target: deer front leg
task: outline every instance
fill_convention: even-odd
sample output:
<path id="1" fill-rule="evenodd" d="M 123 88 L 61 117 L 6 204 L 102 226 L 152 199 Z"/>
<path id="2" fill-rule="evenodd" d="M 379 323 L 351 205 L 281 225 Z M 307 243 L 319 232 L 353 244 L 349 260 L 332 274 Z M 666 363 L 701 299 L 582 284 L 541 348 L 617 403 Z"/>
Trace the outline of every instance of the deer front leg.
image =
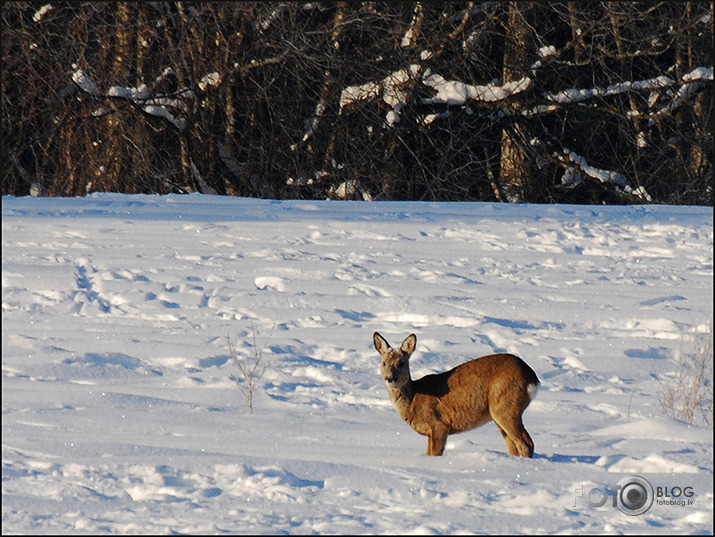
<path id="1" fill-rule="evenodd" d="M 445 448 L 448 435 L 448 429 L 445 427 L 433 427 L 428 437 L 427 455 L 432 456 L 441 456 Z"/>

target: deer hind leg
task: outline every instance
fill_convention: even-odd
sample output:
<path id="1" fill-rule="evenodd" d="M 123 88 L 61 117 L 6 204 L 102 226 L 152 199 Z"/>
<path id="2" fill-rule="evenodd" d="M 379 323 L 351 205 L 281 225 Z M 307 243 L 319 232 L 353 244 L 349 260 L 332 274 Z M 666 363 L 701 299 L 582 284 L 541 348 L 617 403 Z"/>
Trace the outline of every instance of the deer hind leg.
<path id="1" fill-rule="evenodd" d="M 448 435 L 448 431 L 446 428 L 438 427 L 433 427 L 428 437 L 427 455 L 434 456 L 441 456 L 445 448 Z"/>
<path id="2" fill-rule="evenodd" d="M 493 418 L 503 436 L 504 436 L 510 454 L 529 458 L 533 458 L 534 446 L 533 441 L 523 425 L 521 415 L 514 418 L 507 418 L 505 419 L 497 417 Z"/>
<path id="3" fill-rule="evenodd" d="M 515 456 L 519 454 L 516 445 L 503 428 L 497 424 L 497 426 L 505 441 L 507 445 L 509 455 L 515 455 Z"/>

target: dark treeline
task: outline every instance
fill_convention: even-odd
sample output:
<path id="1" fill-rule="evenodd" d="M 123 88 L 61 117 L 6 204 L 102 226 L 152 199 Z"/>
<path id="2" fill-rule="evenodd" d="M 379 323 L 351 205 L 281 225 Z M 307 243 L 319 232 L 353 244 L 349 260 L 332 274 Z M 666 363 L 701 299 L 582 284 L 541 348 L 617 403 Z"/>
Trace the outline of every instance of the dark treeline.
<path id="1" fill-rule="evenodd" d="M 5 2 L 2 11 L 2 195 L 80 196 L 97 191 L 136 193 L 202 192 L 257 197 L 500 201 L 548 203 L 658 203 L 712 205 L 712 86 L 713 2 L 493 2 L 477 3 L 279 2 L 233 3 L 141 2 Z"/>

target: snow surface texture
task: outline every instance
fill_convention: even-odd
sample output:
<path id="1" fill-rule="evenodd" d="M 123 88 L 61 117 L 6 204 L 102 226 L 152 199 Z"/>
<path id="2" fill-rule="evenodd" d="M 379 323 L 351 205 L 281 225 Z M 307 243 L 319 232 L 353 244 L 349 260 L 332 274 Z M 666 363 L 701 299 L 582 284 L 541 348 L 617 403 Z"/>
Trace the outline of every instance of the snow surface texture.
<path id="1" fill-rule="evenodd" d="M 159 197 L 104 194 L 80 199 L 2 198 L 2 533 L 597 533 L 710 533 L 713 525 L 713 431 L 664 417 L 656 394 L 671 375 L 684 340 L 713 323 L 713 213 L 711 208 L 649 206 L 601 207 L 526 205 L 272 201 L 196 195 Z M 426 438 L 414 433 L 390 405 L 371 338 L 377 329 L 394 345 L 413 331 L 419 338 L 411 369 L 415 377 L 448 369 L 475 356 L 504 351 L 520 354 L 543 380 L 537 398 L 525 412 L 524 421 L 535 443 L 535 459 L 512 458 L 494 424 L 449 438 L 444 457 L 426 457 Z M 612 490 L 620 479 L 633 473 L 646 477 L 655 487 L 693 487 L 692 505 L 653 505 L 645 515 L 628 516 L 610 504 L 592 508 L 578 495 L 595 487 Z M 229 336 L 241 358 L 250 359 L 255 351 L 252 326 L 267 368 L 256 391 L 253 416 L 233 376 L 240 375 L 226 344 Z"/>

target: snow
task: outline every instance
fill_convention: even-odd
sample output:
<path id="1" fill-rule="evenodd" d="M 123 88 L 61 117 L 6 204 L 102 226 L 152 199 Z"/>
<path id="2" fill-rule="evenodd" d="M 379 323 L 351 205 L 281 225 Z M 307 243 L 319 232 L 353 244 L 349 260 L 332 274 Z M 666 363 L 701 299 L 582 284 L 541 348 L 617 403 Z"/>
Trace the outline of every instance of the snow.
<path id="1" fill-rule="evenodd" d="M 341 92 L 340 103 L 340 111 L 358 101 L 369 100 L 382 96 L 383 101 L 393 108 L 386 115 L 386 124 L 393 125 L 400 121 L 400 110 L 408 103 L 410 92 L 404 88 L 412 79 L 436 91 L 435 97 L 420 99 L 421 104 L 446 104 L 451 106 L 462 105 L 471 100 L 490 102 L 504 100 L 515 94 L 525 91 L 531 86 L 531 79 L 527 77 L 500 85 L 493 83 L 486 85 L 473 85 L 453 80 L 448 80 L 429 69 L 423 69 L 419 64 L 411 64 L 408 69 L 396 70 L 379 82 L 370 81 L 361 85 L 347 87 Z M 431 114 L 422 123 L 430 124 L 437 116 Z"/>
<path id="2" fill-rule="evenodd" d="M 141 100 L 147 100 L 150 96 L 150 92 L 148 87 L 144 84 L 143 84 L 136 88 L 132 87 L 113 86 L 108 90 L 107 95 L 112 97 L 116 97 L 131 100 L 137 102 Z"/>
<path id="3" fill-rule="evenodd" d="M 183 131 L 186 127 L 187 121 L 182 118 L 177 118 L 164 106 L 152 104 L 147 104 L 142 108 L 147 114 L 165 119 L 174 125 L 179 131 Z"/>
<path id="4" fill-rule="evenodd" d="M 527 77 L 501 85 L 491 84 L 484 86 L 466 84 L 462 82 L 445 80 L 441 75 L 431 74 L 428 70 L 423 80 L 423 84 L 432 88 L 437 92 L 435 97 L 423 100 L 423 104 L 445 103 L 449 105 L 463 105 L 468 100 L 474 100 L 488 102 L 492 102 L 506 99 L 512 95 L 526 90 L 531 84 L 531 80 Z"/>
<path id="5" fill-rule="evenodd" d="M 187 114 L 189 106 L 181 99 L 194 99 L 194 91 L 184 88 L 176 93 L 179 98 L 162 95 L 152 96 L 149 88 L 146 84 L 142 84 L 138 87 L 127 87 L 115 85 L 109 88 L 106 95 L 113 98 L 124 99 L 139 105 L 147 114 L 164 119 L 173 125 L 178 131 L 183 131 L 187 125 L 187 119 L 175 116 L 168 108 L 172 108 L 181 113 Z M 96 97 L 103 97 L 97 85 L 85 71 L 72 66 L 76 69 L 72 75 L 73 81 L 84 91 Z M 216 85 L 220 83 L 219 73 L 212 73 L 202 78 L 198 85 L 204 92 L 209 85 Z M 173 69 L 167 67 L 156 80 L 155 85 L 161 82 L 173 73 Z M 106 109 L 101 108 L 93 112 L 93 116 L 100 116 L 106 113 Z"/>
<path id="6" fill-rule="evenodd" d="M 685 82 L 696 80 L 713 80 L 713 68 L 698 67 L 689 73 L 685 74 L 682 78 Z"/>
<path id="7" fill-rule="evenodd" d="M 572 88 L 553 93 L 547 92 L 542 95 L 547 100 L 561 104 L 576 103 L 595 98 L 611 96 L 629 92 L 657 91 L 670 87 L 676 84 L 675 80 L 665 76 L 659 76 L 652 79 L 619 82 L 605 88 L 597 86 L 587 89 Z M 679 102 L 697 91 L 698 86 L 691 83 L 703 80 L 712 80 L 712 68 L 699 67 L 681 77 L 685 85 L 678 90 L 683 95 L 676 95 L 675 102 Z"/>
<path id="8" fill-rule="evenodd" d="M 46 14 L 50 12 L 53 8 L 52 4 L 47 4 L 43 6 L 38 10 L 37 10 L 33 16 L 33 20 L 35 23 L 39 23 Z"/>
<path id="9" fill-rule="evenodd" d="M 72 77 L 73 81 L 84 91 L 94 96 L 99 96 L 100 94 L 99 88 L 92 78 L 82 69 L 78 69 L 73 72 Z"/>
<path id="10" fill-rule="evenodd" d="M 502 205 L 485 203 L 341 202 L 253 200 L 203 195 L 157 196 L 94 194 L 85 198 L 2 198 L 2 498 L 3 533 L 344 533 L 349 534 L 532 533 L 711 533 L 713 529 L 713 439 L 711 428 L 664 417 L 657 392 L 675 370 L 676 353 L 713 323 L 713 210 L 707 207 Z M 413 331 L 417 336 L 412 375 L 443 371 L 476 356 L 505 351 L 521 355 L 543 382 L 523 420 L 535 443 L 535 459 L 512 458 L 494 424 L 449 438 L 444 457 L 426 457 L 426 441 L 402 421 L 388 399 L 371 336 L 376 329 L 395 345 Z M 692 486 L 692 503 L 657 499 L 645 515 L 629 516 L 610 504 L 592 508 L 582 496 L 593 487 L 612 490 L 622 478 L 634 473 L 671 492 Z M 258 383 L 251 416 L 244 393 L 231 377 L 241 378 L 226 339 L 245 360 L 262 348 L 266 371 Z"/>
<path id="11" fill-rule="evenodd" d="M 544 46 L 540 48 L 539 47 L 538 53 L 540 58 L 546 58 L 550 56 L 553 56 L 558 54 L 556 48 L 552 45 L 547 45 L 549 46 Z"/>
<path id="12" fill-rule="evenodd" d="M 199 88 L 203 91 L 207 90 L 209 86 L 218 86 L 221 82 L 221 77 L 218 72 L 215 71 L 206 75 L 200 80 L 198 84 Z"/>
<path id="13" fill-rule="evenodd" d="M 578 167 L 567 167 L 561 179 L 562 184 L 567 187 L 572 187 L 576 186 L 582 182 L 582 173 L 603 183 L 609 183 L 615 185 L 617 189 L 636 197 L 646 202 L 650 202 L 653 200 L 644 187 L 641 186 L 634 188 L 627 184 L 626 179 L 621 173 L 610 170 L 601 169 L 589 164 L 584 157 L 572 151 L 567 148 L 563 148 L 563 155 L 556 153 L 554 155 L 557 159 L 574 164 Z M 538 144 L 538 139 L 531 143 Z"/>
<path id="14" fill-rule="evenodd" d="M 578 164 L 581 170 L 588 175 L 604 183 L 611 183 L 624 188 L 627 185 L 624 177 L 616 172 L 604 170 L 589 165 L 583 157 L 573 152 L 566 148 L 562 150 L 569 156 L 570 160 Z"/>
<path id="15" fill-rule="evenodd" d="M 348 86 L 341 92 L 340 107 L 341 113 L 343 108 L 359 101 L 372 99 L 379 96 L 381 91 L 381 87 L 380 83 L 374 82 L 370 82 L 356 86 Z"/>

